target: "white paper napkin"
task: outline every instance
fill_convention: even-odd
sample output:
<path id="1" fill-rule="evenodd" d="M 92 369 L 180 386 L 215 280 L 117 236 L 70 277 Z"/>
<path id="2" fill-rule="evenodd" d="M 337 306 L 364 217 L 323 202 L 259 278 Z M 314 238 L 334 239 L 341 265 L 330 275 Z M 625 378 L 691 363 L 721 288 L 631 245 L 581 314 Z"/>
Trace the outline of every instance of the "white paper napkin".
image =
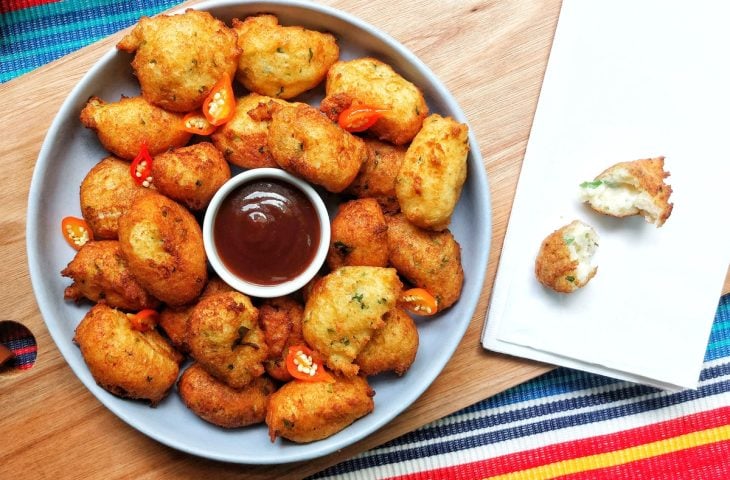
<path id="1" fill-rule="evenodd" d="M 518 185 L 482 339 L 487 349 L 669 389 L 695 388 L 730 256 L 730 28 L 730 4 L 725 2 L 607 1 L 564 1 Z M 578 200 L 578 185 L 616 162 L 665 155 L 675 210 L 661 229 L 637 217 L 617 219 L 596 214 Z M 534 275 L 534 261 L 542 241 L 550 232 L 578 218 L 592 225 L 600 235 L 597 275 L 587 286 L 569 295 L 557 294 L 539 284 Z"/>

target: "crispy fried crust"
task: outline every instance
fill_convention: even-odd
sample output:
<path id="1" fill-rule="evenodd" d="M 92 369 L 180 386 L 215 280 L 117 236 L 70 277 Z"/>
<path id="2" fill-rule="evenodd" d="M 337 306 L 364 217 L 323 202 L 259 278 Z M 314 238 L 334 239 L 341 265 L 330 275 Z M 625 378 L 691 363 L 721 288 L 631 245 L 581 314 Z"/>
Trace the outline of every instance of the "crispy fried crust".
<path id="1" fill-rule="evenodd" d="M 258 377 L 241 389 L 235 389 L 216 379 L 198 364 L 194 363 L 184 371 L 178 382 L 178 390 L 184 404 L 197 415 L 208 422 L 224 428 L 238 428 L 264 422 L 268 400 L 275 389 L 273 382 L 265 377 Z"/>
<path id="2" fill-rule="evenodd" d="M 384 267 L 388 264 L 387 225 L 383 214 L 377 201 L 373 199 L 367 198 L 350 201 L 342 204 L 332 221 L 330 246 L 327 258 L 327 264 L 333 270 L 342 266 L 365 266 Z"/>
<path id="3" fill-rule="evenodd" d="M 179 202 L 193 210 L 201 210 L 205 208 L 217 191 L 232 175 L 228 164 L 218 149 L 208 142 L 201 142 L 193 145 L 172 150 L 155 156 L 152 163 L 152 171 L 153 183 L 159 192 Z"/>
<path id="4" fill-rule="evenodd" d="M 316 284 L 306 304 L 303 323 L 303 335 L 308 345 L 321 353 L 329 368 L 349 376 L 357 375 L 359 367 L 352 363 L 376 330 L 384 325 L 383 316 L 395 307 L 401 291 L 402 286 L 395 269 L 387 268 L 357 266 L 359 267 L 342 267 L 326 276 Z"/>
<path id="5" fill-rule="evenodd" d="M 80 203 L 82 215 L 92 230 L 95 239 L 118 239 L 118 219 L 127 209 L 137 194 L 144 192 L 144 188 L 136 184 L 130 174 L 130 167 L 129 163 L 112 156 L 104 159 L 92 168 L 81 183 L 80 192 Z"/>
<path id="6" fill-rule="evenodd" d="M 275 379 L 284 382 L 292 380 L 292 377 L 287 370 L 285 360 L 290 346 L 305 344 L 302 332 L 302 323 L 304 308 L 300 303 L 289 297 L 280 297 L 264 300 L 259 309 L 259 323 L 264 333 L 269 350 L 269 358 L 264 365 L 267 373 Z"/>
<path id="7" fill-rule="evenodd" d="M 419 344 L 419 337 L 417 327 L 412 318 L 403 310 L 399 308 L 395 308 L 386 314 L 384 327 L 376 331 L 371 339 L 357 357 L 355 362 L 360 368 L 360 374 L 368 376 L 387 371 L 393 371 L 400 376 L 404 374 L 414 362 Z"/>
<path id="8" fill-rule="evenodd" d="M 369 153 L 356 178 L 348 188 L 346 192 L 360 198 L 376 198 L 384 214 L 389 214 L 397 213 L 400 209 L 395 191 L 395 180 L 404 158 L 406 150 L 405 146 L 395 146 L 372 139 L 366 138 L 364 140 Z"/>
<path id="9" fill-rule="evenodd" d="M 101 144 L 109 151 L 123 159 L 131 161 L 136 157 L 140 150 L 142 143 L 146 143 L 150 154 L 155 155 L 169 149 L 184 146 L 193 135 L 181 129 L 183 115 L 170 112 L 149 103 L 141 97 L 123 98 L 117 102 L 107 103 L 97 97 L 91 97 L 80 114 L 80 119 L 83 125 L 95 131 Z"/>
<path id="10" fill-rule="evenodd" d="M 233 19 L 233 28 L 238 35 L 238 45 L 242 50 L 238 66 L 236 77 L 247 89 L 260 94 L 283 99 L 289 99 L 315 87 L 323 80 L 329 68 L 339 58 L 339 49 L 333 35 L 310 30 L 297 26 L 279 26 L 277 16 L 265 14 L 246 18 L 243 22 L 237 19 Z"/>
<path id="11" fill-rule="evenodd" d="M 413 84 L 402 77 L 388 65 L 374 58 L 367 57 L 346 61 L 338 61 L 328 70 L 326 86 L 326 95 L 321 107 L 332 120 L 336 119 L 340 112 L 354 102 L 388 110 L 369 130 L 381 140 L 400 145 L 410 142 L 421 128 L 424 119 L 428 113 L 428 107 L 421 91 Z"/>
<path id="12" fill-rule="evenodd" d="M 156 192 L 149 191 L 136 197 L 129 209 L 119 219 L 119 238 L 123 255 L 127 262 L 130 270 L 140 284 L 155 297 L 172 306 L 183 305 L 190 302 L 199 295 L 207 281 L 206 259 L 200 226 L 190 212 L 172 200 Z"/>
<path id="13" fill-rule="evenodd" d="M 103 303 L 99 303 L 90 309 L 76 329 L 74 339 L 95 381 L 106 390 L 120 397 L 148 400 L 153 407 L 166 396 L 177 378 L 182 355 L 175 351 L 156 330 L 144 332 L 133 330 L 127 316 L 122 312 L 114 309 Z"/>
<path id="14" fill-rule="evenodd" d="M 461 248 L 449 230 L 434 232 L 419 228 L 409 222 L 402 214 L 387 217 L 388 225 L 388 242 L 390 263 L 402 275 L 417 287 L 424 288 L 437 299 L 439 311 L 452 306 L 460 297 L 464 279 L 464 275 L 461 263 Z"/>
<path id="15" fill-rule="evenodd" d="M 330 192 L 338 193 L 342 191 L 353 181 L 368 153 L 362 140 L 343 130 L 329 120 L 321 113 L 309 105 L 299 104 L 274 111 L 269 129 L 268 148 L 275 162 L 282 168 L 308 181 L 322 186 Z"/>
<path id="16" fill-rule="evenodd" d="M 408 148 L 396 179 L 395 188 L 396 194 L 401 210 L 410 221 L 419 227 L 439 231 L 448 227 L 454 209 L 458 201 L 467 175 L 468 129 L 466 125 L 459 123 L 448 117 L 432 114 L 423 122 L 423 126 Z"/>
<path id="17" fill-rule="evenodd" d="M 226 160 L 237 166 L 248 169 L 252 168 L 277 167 L 268 149 L 268 133 L 272 115 L 277 106 L 288 106 L 292 105 L 287 101 L 251 93 L 237 99 L 236 109 L 232 119 L 217 129 L 211 136 L 213 143 L 223 153 Z"/>
<path id="18" fill-rule="evenodd" d="M 200 107 L 216 82 L 226 74 L 233 80 L 237 66 L 240 53 L 235 32 L 207 12 L 189 9 L 182 15 L 159 15 L 153 18 L 142 17 L 130 33 L 117 44 L 118 49 L 135 54 L 132 65 L 141 87 L 143 97 L 153 104 L 173 112 L 188 112 Z"/>
<path id="19" fill-rule="evenodd" d="M 364 378 L 358 376 L 350 378 L 336 377 L 336 383 L 293 381 L 286 384 L 270 397 L 266 419 L 272 443 L 278 436 L 297 443 L 305 443 L 324 439 L 342 430 L 358 419 L 372 412 L 374 408 L 373 397 L 375 393 Z"/>
<path id="20" fill-rule="evenodd" d="M 547 287 L 561 293 L 570 293 L 587 284 L 597 271 L 597 266 L 590 270 L 585 279 L 581 280 L 578 270 L 579 260 L 572 257 L 568 244 L 571 240 L 569 232 L 580 222 L 576 220 L 554 231 L 543 240 L 535 264 L 535 275 L 540 282 Z"/>
<path id="21" fill-rule="evenodd" d="M 191 313 L 188 326 L 188 344 L 192 357 L 212 375 L 233 388 L 242 388 L 264 373 L 263 363 L 268 357 L 268 350 L 263 333 L 258 324 L 259 313 L 246 295 L 238 292 L 227 292 L 214 294 L 201 299 Z"/>
<path id="22" fill-rule="evenodd" d="M 159 305 L 159 301 L 147 292 L 137 281 L 131 273 L 124 258 L 118 241 L 105 240 L 89 242 L 82 247 L 65 269 L 61 272 L 62 276 L 71 278 L 74 282 L 64 290 L 64 298 L 78 301 L 83 298 L 87 298 L 93 302 L 104 301 L 111 307 L 131 311 L 136 311 L 148 308 L 154 308 Z"/>

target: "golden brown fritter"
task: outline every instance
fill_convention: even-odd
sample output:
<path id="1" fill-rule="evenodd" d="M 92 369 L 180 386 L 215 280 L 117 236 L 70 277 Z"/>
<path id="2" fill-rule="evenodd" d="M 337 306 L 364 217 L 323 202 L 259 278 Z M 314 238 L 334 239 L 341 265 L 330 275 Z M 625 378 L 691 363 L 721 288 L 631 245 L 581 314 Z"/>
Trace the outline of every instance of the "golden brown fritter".
<path id="1" fill-rule="evenodd" d="M 136 195 L 145 191 L 143 187 L 136 184 L 130 173 L 130 164 L 115 157 L 111 156 L 104 159 L 92 168 L 81 183 L 80 192 L 80 202 L 82 215 L 93 232 L 95 239 L 118 239 L 118 219 L 126 210 Z"/>
<path id="2" fill-rule="evenodd" d="M 233 28 L 238 35 L 238 46 L 242 49 L 236 77 L 248 90 L 264 95 L 285 99 L 293 98 L 303 92 L 312 89 L 323 80 L 329 68 L 339 58 L 339 50 L 334 37 L 330 34 L 309 30 L 299 26 L 279 26 L 277 16 L 266 14 L 246 18 L 243 22 L 233 19 Z"/>
<path id="3" fill-rule="evenodd" d="M 149 153 L 153 155 L 187 144 L 192 135 L 181 128 L 183 115 L 166 111 L 149 103 L 141 97 L 123 98 L 117 102 L 107 103 L 97 97 L 91 97 L 80 114 L 82 124 L 96 132 L 101 143 L 108 151 L 125 160 L 133 160 L 139 153 L 142 143 L 146 143 Z"/>
<path id="4" fill-rule="evenodd" d="M 406 152 L 406 146 L 395 146 L 373 139 L 365 138 L 365 143 L 369 151 L 369 155 L 361 167 L 360 171 L 355 179 L 348 188 L 346 192 L 360 198 L 376 198 L 384 214 L 389 214 L 397 213 L 400 209 L 395 192 L 395 180 Z"/>
<path id="5" fill-rule="evenodd" d="M 592 264 L 592 258 L 598 246 L 598 236 L 591 226 L 577 220 L 575 220 L 569 224 L 564 226 L 547 236 L 542 243 L 535 264 L 535 273 L 538 280 L 544 285 L 558 292 L 565 293 L 570 293 L 587 284 L 597 271 L 597 266 Z"/>
<path id="6" fill-rule="evenodd" d="M 101 387 L 115 395 L 128 398 L 149 400 L 152 406 L 160 402 L 168 393 L 177 378 L 182 355 L 171 347 L 163 337 L 155 330 L 143 332 L 132 329 L 131 324 L 126 314 L 110 307 L 103 302 L 92 307 L 79 324 L 75 332 L 74 341 L 79 347 L 92 376 Z"/>
<path id="7" fill-rule="evenodd" d="M 432 114 L 423 122 L 423 126 L 408 148 L 396 179 L 395 190 L 401 210 L 410 221 L 419 227 L 434 230 L 443 230 L 447 228 L 467 175 L 468 129 L 465 124 L 461 124 L 448 117 Z"/>
<path id="8" fill-rule="evenodd" d="M 287 371 L 285 360 L 290 346 L 305 344 L 302 332 L 303 305 L 288 296 L 264 300 L 259 309 L 259 323 L 264 333 L 269 350 L 269 358 L 264 365 L 267 373 L 275 379 L 284 382 L 292 380 L 292 376 Z"/>
<path id="9" fill-rule="evenodd" d="M 321 105 L 322 109 L 332 120 L 336 120 L 341 112 L 353 103 L 357 103 L 388 110 L 369 130 L 381 140 L 400 145 L 410 142 L 421 128 L 422 123 L 429 111 L 421 90 L 394 71 L 392 67 L 374 58 L 367 57 L 346 61 L 338 61 L 328 70 L 326 86 L 326 96 Z"/>
<path id="10" fill-rule="evenodd" d="M 173 345 L 180 351 L 186 353 L 190 351 L 187 343 L 188 321 L 193 309 L 197 301 L 195 303 L 177 307 L 166 307 L 160 313 L 158 324 L 167 335 Z M 217 293 L 233 291 L 233 289 L 219 278 L 215 277 L 210 279 L 200 296 L 200 299 Z"/>
<path id="11" fill-rule="evenodd" d="M 238 292 L 227 292 L 214 294 L 201 299 L 190 315 L 188 327 L 188 344 L 192 357 L 211 374 L 233 388 L 241 388 L 264 373 L 263 362 L 268 358 L 268 349 L 263 333 L 258 324 L 259 313 L 246 295 Z"/>
<path id="12" fill-rule="evenodd" d="M 668 202 L 673 189 L 664 181 L 670 174 L 664 171 L 664 157 L 651 158 L 618 163 L 610 167 L 600 174 L 592 181 L 581 183 L 581 199 L 586 202 L 597 212 L 616 217 L 623 217 L 635 215 L 641 215 L 648 222 L 660 227 L 670 216 L 674 205 Z"/>
<path id="13" fill-rule="evenodd" d="M 172 306 L 183 305 L 190 302 L 199 295 L 207 281 L 206 259 L 200 226 L 190 212 L 172 200 L 156 192 L 149 191 L 136 197 L 128 210 L 119 219 L 119 239 L 122 251 L 130 270 L 140 284 L 155 297 Z"/>
<path id="14" fill-rule="evenodd" d="M 351 378 L 336 377 L 335 383 L 321 382 L 312 382 L 297 380 L 287 383 L 270 397 L 266 419 L 272 443 L 278 436 L 299 443 L 306 443 L 326 438 L 342 430 L 358 419 L 372 412 L 374 408 L 373 397 L 375 393 L 364 378 L 356 376 Z"/>
<path id="15" fill-rule="evenodd" d="M 274 111 L 269 129 L 268 146 L 273 159 L 281 168 L 335 193 L 341 192 L 350 184 L 357 174 L 363 161 L 367 158 L 368 152 L 362 140 L 343 130 L 311 106 L 302 104 Z"/>
<path id="16" fill-rule="evenodd" d="M 184 404 L 197 415 L 208 422 L 224 428 L 238 428 L 264 422 L 268 400 L 275 389 L 273 382 L 265 377 L 258 377 L 241 389 L 235 389 L 216 379 L 198 364 L 194 363 L 185 370 L 178 381 L 178 390 Z"/>
<path id="17" fill-rule="evenodd" d="M 424 288 L 436 298 L 439 311 L 451 306 L 460 298 L 464 277 L 461 262 L 461 248 L 449 230 L 434 232 L 421 229 L 410 223 L 401 213 L 387 218 L 389 255 L 390 264 L 402 275 L 417 287 Z"/>
<path id="18" fill-rule="evenodd" d="M 365 266 L 386 267 L 388 262 L 387 227 L 385 218 L 376 200 L 369 198 L 351 201 L 341 204 L 337 213 L 331 222 L 331 238 L 327 261 L 328 266 L 333 270 L 342 266 Z"/>
<path id="19" fill-rule="evenodd" d="M 239 167 L 245 168 L 278 167 L 268 151 L 268 133 L 272 115 L 277 106 L 291 106 L 290 102 L 252 93 L 237 99 L 236 108 L 233 118 L 216 130 L 211 136 L 213 143 L 223 153 L 226 160 Z"/>
<path id="20" fill-rule="evenodd" d="M 188 112 L 200 107 L 215 83 L 225 75 L 234 78 L 240 53 L 235 32 L 207 12 L 189 9 L 182 15 L 160 15 L 152 18 L 142 17 L 130 33 L 117 44 L 118 49 L 135 54 L 132 66 L 141 86 L 142 96 L 149 102 L 172 112 Z"/>
<path id="21" fill-rule="evenodd" d="M 189 146 L 176 149 L 156 155 L 153 159 L 152 166 L 153 184 L 160 193 L 179 202 L 193 210 L 201 210 L 205 208 L 219 188 L 231 177 L 231 171 L 223 156 L 218 149 L 208 142 L 201 142 Z"/>
<path id="22" fill-rule="evenodd" d="M 78 301 L 82 298 L 87 298 L 93 302 L 104 301 L 111 307 L 131 311 L 136 311 L 148 308 L 154 308 L 159 305 L 159 301 L 149 294 L 137 281 L 130 271 L 122 254 L 119 242 L 110 240 L 88 242 L 78 251 L 74 258 L 61 273 L 62 276 L 71 278 L 74 282 L 64 290 L 64 298 Z"/>
<path id="23" fill-rule="evenodd" d="M 329 368 L 349 376 L 357 375 L 359 367 L 352 362 L 372 337 L 375 331 L 384 325 L 383 316 L 395 307 L 401 291 L 402 286 L 395 269 L 389 268 L 357 266 L 359 267 L 342 267 L 329 274 L 316 284 L 306 304 L 303 323 L 303 335 L 308 345 L 322 354 Z"/>
<path id="24" fill-rule="evenodd" d="M 368 376 L 387 371 L 393 371 L 401 377 L 410 367 L 415 359 L 419 343 L 419 337 L 417 327 L 412 318 L 403 309 L 395 308 L 384 316 L 385 324 L 383 328 L 376 330 L 373 336 L 356 358 L 355 362 L 360 368 L 360 374 Z"/>

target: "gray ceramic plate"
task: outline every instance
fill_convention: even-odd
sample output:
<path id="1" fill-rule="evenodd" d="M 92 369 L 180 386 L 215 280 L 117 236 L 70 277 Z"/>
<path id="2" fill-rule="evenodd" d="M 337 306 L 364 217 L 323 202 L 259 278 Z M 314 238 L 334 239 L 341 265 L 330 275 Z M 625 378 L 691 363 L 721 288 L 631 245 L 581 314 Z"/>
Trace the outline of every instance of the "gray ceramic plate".
<path id="1" fill-rule="evenodd" d="M 84 128 L 78 120 L 79 113 L 89 96 L 96 95 L 108 101 L 117 101 L 121 95 L 138 96 L 138 85 L 131 72 L 129 55 L 115 50 L 107 53 L 85 76 L 66 100 L 50 128 L 39 155 L 30 189 L 27 230 L 27 247 L 32 284 L 40 309 L 54 341 L 77 376 L 102 403 L 124 421 L 145 434 L 171 447 L 207 458 L 246 464 L 274 464 L 305 460 L 325 455 L 347 446 L 384 426 L 417 399 L 440 373 L 460 341 L 473 315 L 484 280 L 491 235 L 491 213 L 487 180 L 478 146 L 472 134 L 470 143 L 468 178 L 450 228 L 461 245 L 466 280 L 461 300 L 448 311 L 434 318 L 419 320 L 420 346 L 415 363 L 403 378 L 383 374 L 370 379 L 376 393 L 374 412 L 335 435 L 322 441 L 300 445 L 280 440 L 270 443 L 265 425 L 230 431 L 215 427 L 199 419 L 186 408 L 174 391 L 155 409 L 143 403 L 114 397 L 96 385 L 72 339 L 75 328 L 88 309 L 63 300 L 63 290 L 70 282 L 58 274 L 75 255 L 60 234 L 60 220 L 67 215 L 80 216 L 78 187 L 89 169 L 106 155 L 94 133 Z M 399 72 L 422 89 L 432 111 L 466 122 L 464 115 L 452 96 L 428 68 L 402 45 L 373 27 L 343 12 L 302 1 L 245 2 L 239 1 L 209 1 L 196 6 L 226 21 L 261 12 L 275 13 L 283 24 L 292 24 L 335 33 L 344 59 L 372 55 L 390 64 Z M 316 104 L 322 92 L 314 92 L 306 100 Z"/>

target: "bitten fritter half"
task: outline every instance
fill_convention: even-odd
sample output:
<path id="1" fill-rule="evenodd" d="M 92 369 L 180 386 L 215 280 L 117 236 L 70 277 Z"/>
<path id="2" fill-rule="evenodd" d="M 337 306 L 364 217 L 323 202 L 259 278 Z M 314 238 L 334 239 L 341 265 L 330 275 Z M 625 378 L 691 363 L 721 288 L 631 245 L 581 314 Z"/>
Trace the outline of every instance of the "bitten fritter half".
<path id="1" fill-rule="evenodd" d="M 585 182 L 580 185 L 581 199 L 586 202 L 596 211 L 603 214 L 618 217 L 640 215 L 649 223 L 653 224 L 657 227 L 661 227 L 670 216 L 674 205 L 668 202 L 673 189 L 664 181 L 670 174 L 664 171 L 664 156 L 627 162 L 621 162 L 610 167 L 596 177 L 593 181 Z"/>
<path id="2" fill-rule="evenodd" d="M 458 201 L 467 175 L 467 157 L 469 150 L 467 126 L 447 117 L 433 114 L 426 118 L 421 129 L 408 148 L 396 179 L 395 190 L 401 210 L 410 221 L 419 227 L 434 230 L 445 230 L 451 221 L 451 216 Z"/>
<path id="3" fill-rule="evenodd" d="M 373 199 L 368 198 L 349 201 L 340 205 L 337 213 L 331 223 L 331 237 L 329 251 L 327 257 L 327 264 L 333 270 L 342 266 L 365 266 L 386 267 L 388 262 L 387 225 L 384 216 L 377 201 Z"/>
<path id="4" fill-rule="evenodd" d="M 131 161 L 139 154 L 142 143 L 146 143 L 150 155 L 155 155 L 171 148 L 176 148 L 187 144 L 192 135 L 181 128 L 183 115 L 167 111 L 151 104 L 141 97 L 123 98 L 117 102 L 107 103 L 97 97 L 91 97 L 81 112 L 80 119 L 84 126 L 95 131 L 100 142 L 106 150 L 123 159 Z"/>
<path id="5" fill-rule="evenodd" d="M 99 303 L 90 309 L 75 330 L 74 342 L 79 346 L 84 360 L 96 382 L 104 389 L 117 396 L 135 399 L 148 400 L 152 406 L 156 405 L 167 395 L 177 378 L 182 357 L 180 353 L 174 350 L 158 332 L 154 330 L 143 332 L 133 329 L 126 314 L 114 309 L 103 303 Z"/>
<path id="6" fill-rule="evenodd" d="M 272 443 L 278 436 L 297 443 L 308 443 L 329 437 L 342 430 L 358 419 L 372 412 L 375 406 L 372 397 L 376 394 L 364 378 L 356 376 L 351 378 L 335 377 L 335 383 L 321 382 L 311 382 L 295 380 L 284 385 L 270 397 L 266 419 Z"/>
<path id="7" fill-rule="evenodd" d="M 61 273 L 62 276 L 71 278 L 74 282 L 64 290 L 64 298 L 77 301 L 85 297 L 93 302 L 104 301 L 111 307 L 131 311 L 157 307 L 160 303 L 142 287 L 131 273 L 123 256 L 119 242 L 110 240 L 88 242 L 78 251 L 74 258 Z"/>
<path id="8" fill-rule="evenodd" d="M 235 291 L 215 294 L 201 299 L 191 313 L 188 326 L 188 345 L 192 356 L 206 371 L 233 388 L 242 388 L 264 373 L 263 363 L 268 357 L 268 348 L 262 331 L 258 323 L 259 312 L 246 295 Z"/>
<path id="9" fill-rule="evenodd" d="M 191 213 L 183 207 L 172 200 L 156 192 L 149 191 L 136 197 L 131 206 L 119 220 L 119 239 L 122 251 L 130 270 L 140 284 L 155 297 L 172 306 L 184 305 L 197 297 L 205 286 L 207 279 L 206 255 L 204 249 L 201 228 Z"/>
<path id="10" fill-rule="evenodd" d="M 238 35 L 238 46 L 242 49 L 236 77 L 248 90 L 264 95 L 284 99 L 289 99 L 315 87 L 324 79 L 329 68 L 339 57 L 339 50 L 334 36 L 298 26 L 279 26 L 277 16 L 265 14 L 246 18 L 244 21 L 233 19 L 233 28 Z"/>
<path id="11" fill-rule="evenodd" d="M 241 389 L 235 389 L 216 379 L 197 363 L 193 364 L 185 370 L 178 381 L 178 390 L 183 403 L 198 416 L 209 423 L 225 428 L 238 428 L 264 422 L 269 398 L 276 388 L 270 378 L 262 377 L 257 378 Z"/>
<path id="12" fill-rule="evenodd" d="M 268 146 L 273 159 L 281 168 L 310 182 L 322 186 L 330 192 L 338 193 L 344 190 L 355 178 L 368 153 L 363 141 L 331 122 L 317 110 L 309 105 L 301 104 L 294 106 L 280 109 L 273 114 L 269 129 Z"/>
<path id="13" fill-rule="evenodd" d="M 542 243 L 535 264 L 535 273 L 538 280 L 544 285 L 560 293 L 570 293 L 586 285 L 596 273 L 597 268 L 592 261 L 598 245 L 598 235 L 592 227 L 578 220 L 576 220 L 548 235 Z"/>
<path id="14" fill-rule="evenodd" d="M 421 128 L 423 120 L 428 114 L 428 107 L 420 89 L 393 70 L 391 66 L 373 58 L 368 57 L 345 61 L 338 61 L 328 71 L 326 85 L 326 95 L 321 104 L 321 108 L 332 120 L 336 120 L 341 112 L 355 103 L 388 110 L 369 130 L 381 140 L 400 145 L 410 142 Z"/>
<path id="15" fill-rule="evenodd" d="M 460 298 L 464 277 L 461 261 L 461 247 L 449 230 L 435 232 L 419 228 L 409 222 L 401 213 L 387 218 L 388 224 L 387 232 L 390 264 L 402 275 L 415 286 L 423 288 L 435 297 L 440 311 L 451 306 Z"/>
<path id="16" fill-rule="evenodd" d="M 118 221 L 120 217 L 127 209 L 137 195 L 145 191 L 143 187 L 135 183 L 130 173 L 130 164 L 115 157 L 111 156 L 102 160 L 90 170 L 82 182 L 80 189 L 80 206 L 83 217 L 93 232 L 95 240 L 110 239 L 114 240 L 118 238 Z"/>
<path id="17" fill-rule="evenodd" d="M 358 373 L 359 367 L 352 363 L 371 338 L 376 330 L 384 325 L 383 316 L 394 308 L 400 295 L 402 286 L 395 269 L 389 268 L 357 266 L 359 267 L 342 267 L 329 274 L 316 284 L 306 303 L 303 324 L 303 334 L 307 344 L 320 353 L 326 361 L 328 367 L 347 376 L 352 376 Z"/>
<path id="18" fill-rule="evenodd" d="M 231 176 L 230 167 L 218 149 L 208 142 L 202 142 L 183 147 L 159 154 L 153 158 L 152 167 L 153 184 L 159 192 L 186 206 L 192 210 L 203 210 L 208 204 L 217 191 Z"/>
<path id="19" fill-rule="evenodd" d="M 188 112 L 200 107 L 215 84 L 226 75 L 233 80 L 241 51 L 237 45 L 237 35 L 221 21 L 206 12 L 189 9 L 182 15 L 159 15 L 152 18 L 142 17 L 132 30 L 117 45 L 118 49 L 135 54 L 132 65 L 141 87 L 142 95 L 148 102 L 173 112 Z"/>

